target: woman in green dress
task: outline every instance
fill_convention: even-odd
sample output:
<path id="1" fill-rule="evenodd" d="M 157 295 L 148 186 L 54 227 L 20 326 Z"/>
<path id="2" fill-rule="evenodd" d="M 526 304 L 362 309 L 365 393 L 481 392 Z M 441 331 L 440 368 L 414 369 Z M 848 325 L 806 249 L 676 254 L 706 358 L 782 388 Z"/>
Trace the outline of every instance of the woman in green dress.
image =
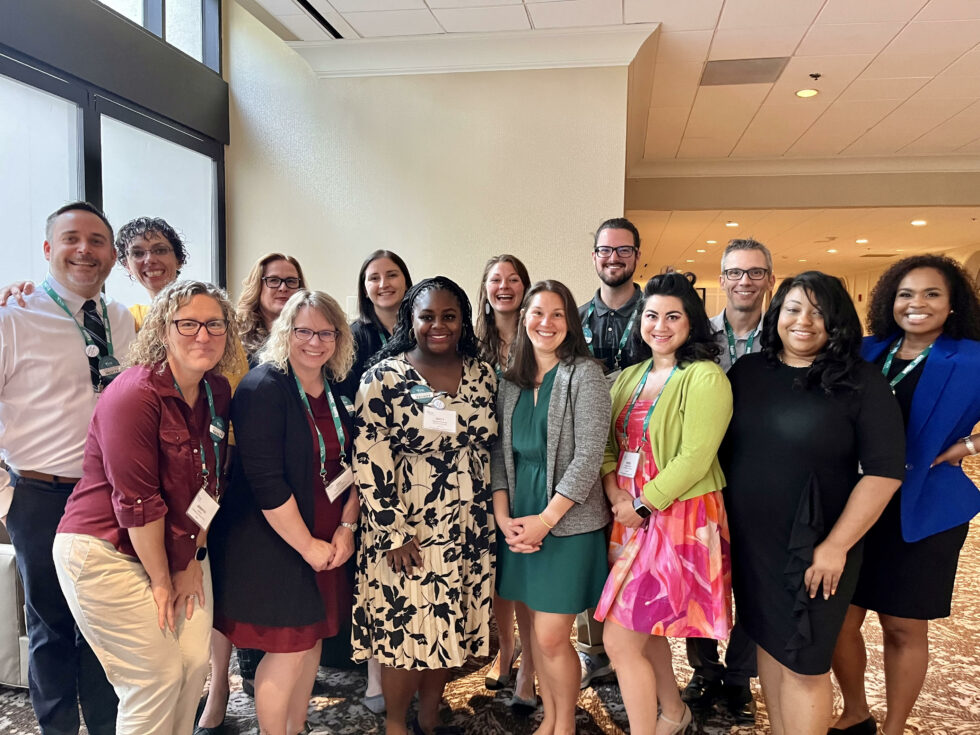
<path id="1" fill-rule="evenodd" d="M 598 479 L 610 413 L 610 397 L 600 364 L 590 357 L 571 293 L 562 283 L 549 280 L 537 283 L 527 292 L 512 350 L 514 358 L 499 384 L 497 407 L 501 435 L 492 455 L 493 510 L 499 531 L 497 593 L 527 609 L 532 629 L 531 644 L 544 707 L 544 719 L 534 735 L 569 735 L 575 731 L 575 707 L 580 685 L 580 663 L 569 639 L 575 614 L 596 605 L 608 572 L 604 529 L 611 517 Z"/>

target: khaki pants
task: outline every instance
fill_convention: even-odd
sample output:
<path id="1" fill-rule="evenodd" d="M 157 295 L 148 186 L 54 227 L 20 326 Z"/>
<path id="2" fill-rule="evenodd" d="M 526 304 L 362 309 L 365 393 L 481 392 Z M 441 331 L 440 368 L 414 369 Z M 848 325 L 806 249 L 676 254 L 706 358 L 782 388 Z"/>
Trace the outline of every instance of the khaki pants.
<path id="1" fill-rule="evenodd" d="M 203 563 L 206 607 L 196 607 L 190 621 L 182 614 L 177 614 L 175 634 L 158 628 L 156 604 L 151 594 L 148 576 L 139 560 L 120 553 L 108 542 L 88 535 L 58 533 L 55 538 L 53 552 L 59 583 L 80 630 L 104 668 L 108 679 L 119 697 L 116 735 L 186 735 L 194 730 L 194 716 L 209 668 L 210 634 L 213 616 L 210 570 L 207 559 Z"/>
<path id="2" fill-rule="evenodd" d="M 603 623 L 594 618 L 595 609 L 590 609 L 576 615 L 577 641 L 576 649 L 593 657 L 604 655 L 605 651 L 602 640 Z"/>

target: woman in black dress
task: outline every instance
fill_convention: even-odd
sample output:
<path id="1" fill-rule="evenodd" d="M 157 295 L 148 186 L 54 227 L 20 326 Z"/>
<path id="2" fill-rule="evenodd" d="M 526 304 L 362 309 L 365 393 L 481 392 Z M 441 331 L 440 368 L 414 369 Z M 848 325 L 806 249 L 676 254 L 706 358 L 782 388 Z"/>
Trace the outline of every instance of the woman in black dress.
<path id="1" fill-rule="evenodd" d="M 757 644 L 760 677 L 774 735 L 824 735 L 831 716 L 832 694 L 829 672 L 832 652 L 857 580 L 861 554 L 860 541 L 900 484 L 904 466 L 904 445 L 899 408 L 880 372 L 860 359 L 861 327 L 851 300 L 839 280 L 813 270 L 783 281 L 763 321 L 762 352 L 742 357 L 729 372 L 734 398 L 733 418 L 721 453 L 726 477 L 736 609 L 747 633 Z"/>
<path id="2" fill-rule="evenodd" d="M 867 661 L 861 627 L 868 610 L 876 611 L 883 631 L 886 716 L 881 729 L 887 735 L 900 735 L 922 687 L 928 664 L 928 620 L 949 616 L 958 559 L 972 517 L 980 510 L 980 495 L 959 464 L 965 456 L 976 453 L 980 438 L 971 434 L 980 417 L 980 303 L 974 282 L 958 263 L 943 256 L 925 255 L 902 259 L 885 272 L 872 292 L 869 310 L 870 335 L 861 350 L 892 385 L 902 410 L 907 436 L 906 480 L 865 539 L 865 553 L 856 591 L 835 651 L 833 665 L 844 699 L 844 710 L 830 734 L 873 735 L 878 727 L 868 707 L 864 686 Z"/>
<path id="3" fill-rule="evenodd" d="M 359 508 L 351 467 L 352 424 L 333 382 L 345 377 L 353 358 L 352 339 L 338 302 L 322 292 L 298 291 L 290 298 L 257 356 L 259 364 L 244 377 L 235 394 L 231 411 L 238 447 L 229 490 L 218 523 L 222 542 L 212 549 L 215 571 L 215 626 L 237 646 L 266 651 L 255 677 L 256 712 L 262 734 L 293 735 L 304 728 L 309 699 L 318 667 L 322 639 L 337 635 L 343 618 L 350 615 L 351 590 L 343 566 L 352 553 Z"/>

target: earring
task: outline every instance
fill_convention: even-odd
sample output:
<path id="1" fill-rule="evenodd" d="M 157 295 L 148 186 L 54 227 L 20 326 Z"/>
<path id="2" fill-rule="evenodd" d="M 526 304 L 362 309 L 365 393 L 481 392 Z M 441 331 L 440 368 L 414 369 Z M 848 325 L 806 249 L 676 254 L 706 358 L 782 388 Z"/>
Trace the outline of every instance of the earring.
<path id="1" fill-rule="evenodd" d="M 409 333 L 409 337 L 411 341 L 415 342 L 417 341 L 415 336 L 414 329 L 415 328 L 410 328 Z"/>
<path id="2" fill-rule="evenodd" d="M 491 315 L 492 310 L 488 300 L 487 302 L 486 300 L 484 310 L 487 316 Z"/>

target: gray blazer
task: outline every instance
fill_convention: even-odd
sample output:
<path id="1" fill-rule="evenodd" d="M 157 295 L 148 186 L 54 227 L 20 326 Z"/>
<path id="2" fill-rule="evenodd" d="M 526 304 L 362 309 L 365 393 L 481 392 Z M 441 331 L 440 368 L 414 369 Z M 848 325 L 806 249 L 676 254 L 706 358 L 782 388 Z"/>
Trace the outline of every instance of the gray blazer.
<path id="1" fill-rule="evenodd" d="M 571 364 L 560 364 L 555 377 L 548 409 L 547 466 L 548 499 L 558 492 L 576 503 L 549 532 L 557 536 L 568 536 L 592 531 L 605 527 L 612 518 L 601 483 L 600 471 L 609 430 L 611 407 L 609 388 L 600 363 L 590 358 L 578 358 Z M 515 478 L 512 431 L 513 412 L 522 389 L 503 378 L 498 385 L 497 404 L 500 435 L 491 452 L 491 485 L 493 490 L 507 490 L 513 506 Z"/>

